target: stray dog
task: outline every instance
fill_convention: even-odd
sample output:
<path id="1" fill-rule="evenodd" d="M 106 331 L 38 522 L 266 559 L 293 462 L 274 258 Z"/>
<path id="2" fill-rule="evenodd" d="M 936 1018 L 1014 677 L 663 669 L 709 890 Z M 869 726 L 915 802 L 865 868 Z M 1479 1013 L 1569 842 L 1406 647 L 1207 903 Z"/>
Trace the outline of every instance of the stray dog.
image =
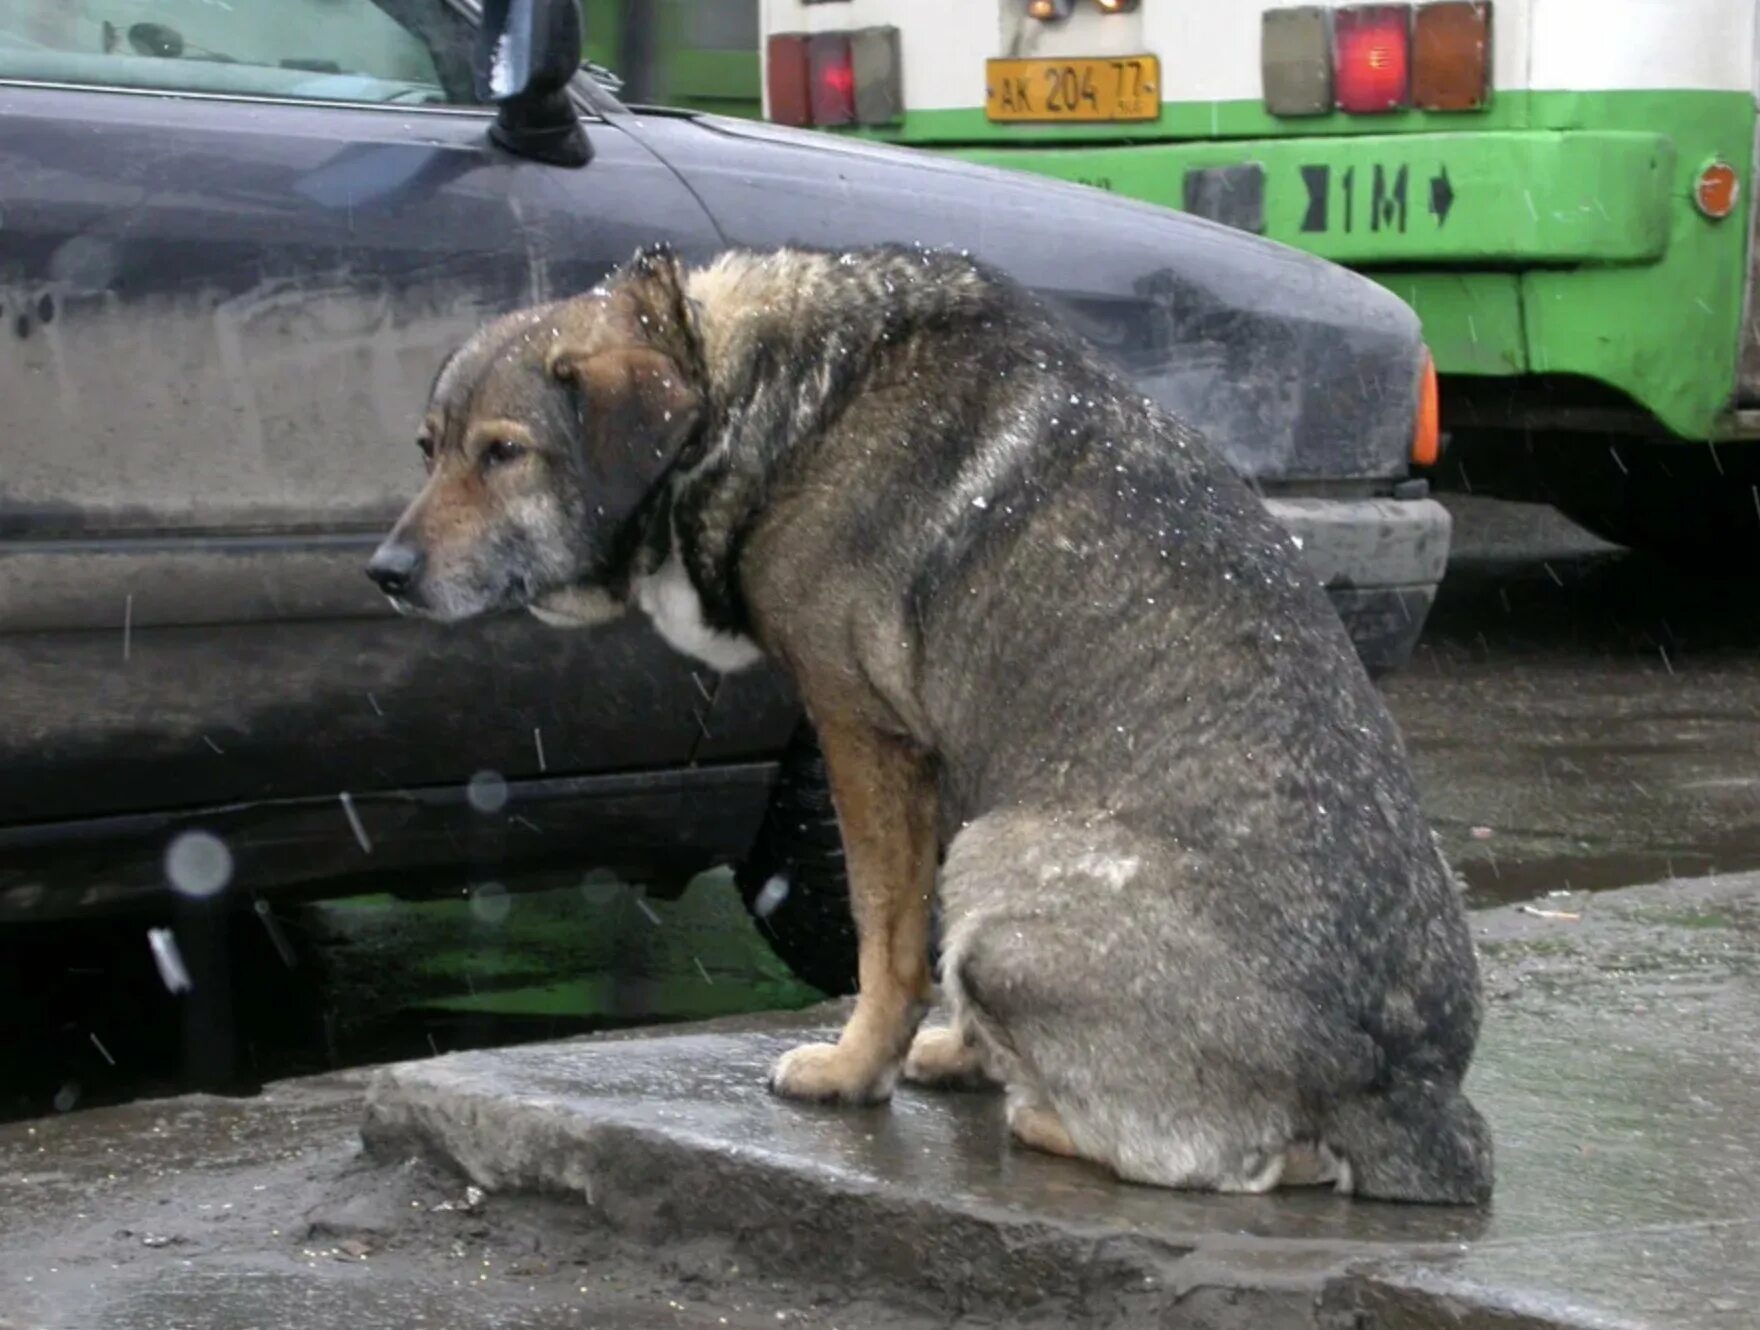
<path id="1" fill-rule="evenodd" d="M 1015 283 L 949 253 L 884 248 L 848 253 L 735 251 L 688 271 L 667 250 L 645 250 L 589 294 L 501 318 L 474 335 L 440 370 L 420 439 L 429 479 L 368 567 L 400 609 L 448 621 L 523 606 L 554 623 L 592 624 L 636 605 L 673 646 L 727 672 L 769 655 L 794 679 L 823 749 L 845 846 L 859 945 L 859 998 L 837 1044 L 794 1048 L 773 1069 L 771 1087 L 785 1097 L 861 1103 L 887 1099 L 899 1075 L 925 1083 L 1002 1082 L 1012 1134 L 1030 1147 L 1101 1162 L 1129 1181 L 1236 1192 L 1322 1182 L 1369 1197 L 1475 1203 L 1491 1192 L 1490 1133 L 1461 1090 L 1481 1021 L 1478 973 L 1458 889 L 1421 814 L 1401 739 L 1334 612 L 1263 505 L 1193 431 L 1142 397 Z M 932 992 L 927 931 L 938 871 L 951 1028 L 916 1031 Z"/>

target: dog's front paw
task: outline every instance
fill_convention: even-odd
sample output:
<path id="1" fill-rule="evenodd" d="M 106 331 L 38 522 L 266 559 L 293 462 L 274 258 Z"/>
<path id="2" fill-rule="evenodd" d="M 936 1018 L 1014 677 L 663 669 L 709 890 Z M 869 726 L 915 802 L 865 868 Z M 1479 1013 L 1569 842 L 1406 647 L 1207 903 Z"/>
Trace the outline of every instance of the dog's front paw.
<path id="1" fill-rule="evenodd" d="M 809 1044 L 793 1048 L 779 1059 L 770 1075 L 769 1086 L 772 1092 L 784 1097 L 805 1100 L 854 1104 L 872 1104 L 885 1101 L 891 1096 L 897 1076 L 896 1064 L 875 1065 L 869 1060 L 858 1057 L 843 1045 Z"/>

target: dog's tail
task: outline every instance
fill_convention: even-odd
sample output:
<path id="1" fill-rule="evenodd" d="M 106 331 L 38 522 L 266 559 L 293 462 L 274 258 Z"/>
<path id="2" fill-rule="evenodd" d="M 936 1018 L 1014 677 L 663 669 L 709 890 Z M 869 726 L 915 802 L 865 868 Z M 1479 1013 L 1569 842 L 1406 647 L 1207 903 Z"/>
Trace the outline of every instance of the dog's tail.
<path id="1" fill-rule="evenodd" d="M 1490 1132 L 1482 1117 L 1456 1085 L 1427 1080 L 1398 1084 L 1343 1100 L 1333 1111 L 1323 1137 L 1332 1151 L 1349 1162 L 1352 1192 L 1368 1198 L 1438 1204 L 1475 1204 L 1488 1200 L 1492 1192 L 1493 1148 Z"/>

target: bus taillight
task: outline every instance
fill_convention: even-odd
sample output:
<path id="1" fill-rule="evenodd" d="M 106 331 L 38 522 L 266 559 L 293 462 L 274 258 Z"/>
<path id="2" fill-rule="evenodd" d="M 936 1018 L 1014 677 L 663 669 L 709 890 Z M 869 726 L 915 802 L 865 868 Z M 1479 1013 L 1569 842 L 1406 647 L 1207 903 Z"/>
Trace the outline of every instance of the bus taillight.
<path id="1" fill-rule="evenodd" d="M 1413 25 L 1412 101 L 1419 109 L 1435 111 L 1473 111 L 1485 106 L 1488 98 L 1490 5 L 1488 0 L 1445 0 L 1418 8 Z"/>
<path id="2" fill-rule="evenodd" d="M 1280 117 L 1321 115 L 1336 109 L 1351 114 L 1381 114 L 1411 106 L 1427 111 L 1452 112 L 1479 110 L 1489 102 L 1491 0 L 1437 0 L 1422 5 L 1386 4 L 1351 5 L 1333 11 L 1312 5 L 1264 11 L 1261 56 L 1265 109 Z"/>
<path id="3" fill-rule="evenodd" d="M 851 124 L 855 119 L 855 80 L 849 37 L 842 33 L 823 33 L 813 35 L 808 42 L 811 124 L 822 127 L 833 127 Z"/>
<path id="4" fill-rule="evenodd" d="M 771 35 L 766 42 L 766 86 L 768 118 L 775 123 L 798 127 L 832 127 L 852 125 L 882 125 L 897 122 L 903 111 L 898 34 L 896 27 L 885 26 L 813 34 L 789 33 Z"/>
<path id="5" fill-rule="evenodd" d="M 1338 108 L 1351 114 L 1377 114 L 1395 110 L 1408 105 L 1410 76 L 1410 8 L 1402 5 L 1370 5 L 1339 9 L 1334 18 L 1335 97 Z"/>
<path id="6" fill-rule="evenodd" d="M 770 36 L 766 44 L 766 85 L 769 119 L 776 123 L 797 127 L 811 126 L 812 112 L 809 82 L 808 37 L 804 34 L 779 34 Z"/>

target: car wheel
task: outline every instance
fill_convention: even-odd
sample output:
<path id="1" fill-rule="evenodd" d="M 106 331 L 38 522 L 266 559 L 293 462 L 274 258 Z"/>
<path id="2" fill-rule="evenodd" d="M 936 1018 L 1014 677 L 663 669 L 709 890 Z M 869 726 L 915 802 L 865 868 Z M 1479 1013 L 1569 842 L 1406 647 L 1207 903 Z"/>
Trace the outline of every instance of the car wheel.
<path id="1" fill-rule="evenodd" d="M 796 976 L 833 997 L 853 993 L 857 988 L 856 934 L 850 908 L 842 842 L 822 756 L 810 726 L 803 721 L 787 748 L 753 851 L 734 873 L 739 892 L 759 931 Z"/>

